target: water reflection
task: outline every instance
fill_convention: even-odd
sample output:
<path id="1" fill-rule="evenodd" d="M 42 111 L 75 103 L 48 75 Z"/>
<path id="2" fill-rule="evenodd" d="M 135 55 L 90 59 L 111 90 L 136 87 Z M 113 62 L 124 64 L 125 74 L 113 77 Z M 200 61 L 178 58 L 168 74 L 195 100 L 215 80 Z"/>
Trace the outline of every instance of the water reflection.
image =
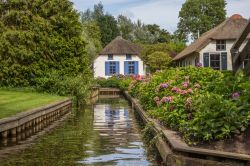
<path id="1" fill-rule="evenodd" d="M 125 99 L 121 98 L 117 99 L 110 99 L 100 100 L 94 105 L 83 110 L 78 110 L 62 125 L 51 133 L 46 135 L 39 139 L 35 145 L 21 153 L 5 160 L 0 160 L 0 165 L 14 165 L 31 166 L 35 165 L 38 166 L 51 165 L 55 166 L 72 165 L 118 165 L 116 166 L 125 165 L 129 165 L 146 166 L 151 164 L 147 159 L 144 147 L 140 137 L 140 130 L 129 105 Z"/>
<path id="2" fill-rule="evenodd" d="M 105 139 L 106 145 L 103 150 L 106 154 L 95 155 L 93 154 L 89 157 L 82 160 L 77 163 L 87 164 L 104 163 L 112 163 L 115 165 L 133 164 L 140 165 L 149 165 L 148 161 L 147 161 L 143 144 L 140 139 L 140 135 L 138 133 L 138 129 L 132 114 L 130 114 L 131 109 L 127 104 L 126 106 L 102 104 L 98 103 L 99 104 L 94 105 L 94 130 L 98 131 L 100 136 Z"/>

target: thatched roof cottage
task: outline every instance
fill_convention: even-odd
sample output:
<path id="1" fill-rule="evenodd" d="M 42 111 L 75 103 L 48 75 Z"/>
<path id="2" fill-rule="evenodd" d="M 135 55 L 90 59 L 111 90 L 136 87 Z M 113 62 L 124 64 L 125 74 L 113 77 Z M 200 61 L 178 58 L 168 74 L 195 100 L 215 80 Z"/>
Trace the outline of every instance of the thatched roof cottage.
<path id="1" fill-rule="evenodd" d="M 97 77 L 102 77 L 107 78 L 113 75 L 119 74 L 126 75 L 145 75 L 145 67 L 144 63 L 140 57 L 140 53 L 141 51 L 140 47 L 135 44 L 128 41 L 119 36 L 112 41 L 103 49 L 95 60 L 94 63 L 94 76 Z"/>
<path id="2" fill-rule="evenodd" d="M 235 14 L 226 20 L 216 27 L 205 33 L 199 38 L 194 42 L 175 57 L 174 59 L 177 63 L 178 66 L 184 66 L 200 64 L 204 67 L 209 67 L 213 68 L 217 70 L 232 70 L 232 57 L 230 51 L 235 42 L 241 35 L 243 31 L 247 26 L 249 24 L 249 20 L 245 19 L 241 15 Z M 250 34 L 248 33 L 241 45 L 240 51 L 242 51 L 250 40 Z M 250 52 L 248 52 L 243 63 L 243 67 L 250 59 Z"/>

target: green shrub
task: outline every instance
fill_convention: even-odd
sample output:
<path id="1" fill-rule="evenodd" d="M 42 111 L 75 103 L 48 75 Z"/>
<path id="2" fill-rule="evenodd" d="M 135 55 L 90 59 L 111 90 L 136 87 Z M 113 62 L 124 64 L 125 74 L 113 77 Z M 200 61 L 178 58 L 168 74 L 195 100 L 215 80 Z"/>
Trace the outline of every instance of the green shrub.
<path id="1" fill-rule="evenodd" d="M 191 116 L 192 116 L 190 120 L 183 123 L 181 131 L 184 133 L 184 137 L 188 140 L 195 141 L 201 141 L 205 140 L 206 141 L 214 139 L 221 139 L 230 137 L 234 134 L 239 134 L 240 132 L 245 130 L 248 124 L 247 111 L 237 106 L 237 102 L 234 102 L 230 99 L 225 99 L 220 95 L 215 94 L 211 93 L 209 93 L 202 95 L 197 95 L 194 99 L 190 110 L 194 110 Z"/>
<path id="2" fill-rule="evenodd" d="M 36 89 L 39 91 L 51 93 L 56 94 L 63 96 L 70 96 L 75 97 L 78 102 L 83 103 L 88 99 L 89 91 L 90 93 L 89 88 L 92 81 L 89 79 L 85 79 L 85 75 L 67 76 L 62 77 L 60 74 L 55 71 L 45 76 L 47 77 L 37 78 L 36 81 Z"/>
<path id="3" fill-rule="evenodd" d="M 241 73 L 235 76 L 230 73 L 217 71 L 209 68 L 187 67 L 185 68 L 172 68 L 165 71 L 156 73 L 152 76 L 147 77 L 142 80 L 133 80 L 129 87 L 129 93 L 134 97 L 138 98 L 146 111 L 153 117 L 159 120 L 168 127 L 181 132 L 188 143 L 192 143 L 227 138 L 244 130 L 250 120 L 250 92 L 250 81 Z"/>
<path id="4" fill-rule="evenodd" d="M 131 76 L 115 75 L 106 79 L 104 78 L 97 78 L 95 81 L 97 85 L 98 86 L 103 87 L 118 88 L 122 90 L 128 90 L 128 88 L 132 80 Z"/>

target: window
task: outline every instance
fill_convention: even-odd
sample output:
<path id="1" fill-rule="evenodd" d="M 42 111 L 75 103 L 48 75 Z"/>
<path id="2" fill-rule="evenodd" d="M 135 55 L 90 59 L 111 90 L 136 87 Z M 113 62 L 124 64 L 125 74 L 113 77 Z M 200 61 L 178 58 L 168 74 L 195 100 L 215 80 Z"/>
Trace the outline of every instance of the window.
<path id="1" fill-rule="evenodd" d="M 139 74 L 138 71 L 139 68 L 138 67 L 139 62 L 137 61 L 125 61 L 124 64 L 124 74 L 126 75 L 135 74 L 135 75 Z"/>
<path id="2" fill-rule="evenodd" d="M 115 74 L 116 74 L 116 62 L 110 62 L 109 65 L 109 73 L 110 75 Z"/>
<path id="3" fill-rule="evenodd" d="M 221 52 L 219 53 L 204 53 L 203 56 L 203 66 L 206 67 L 210 67 L 216 70 L 227 70 L 228 68 L 227 59 L 228 61 L 227 52 Z"/>
<path id="4" fill-rule="evenodd" d="M 132 62 L 128 62 L 128 74 L 135 74 L 135 65 L 134 64 L 136 63 Z"/>
<path id="5" fill-rule="evenodd" d="M 126 60 L 132 60 L 132 55 L 131 54 L 127 54 L 126 56 Z"/>
<path id="6" fill-rule="evenodd" d="M 250 52 L 246 57 L 243 63 L 243 67 L 244 69 L 249 62 L 250 64 Z"/>
<path id="7" fill-rule="evenodd" d="M 119 72 L 119 62 L 117 61 L 106 61 L 105 64 L 105 75 L 108 76 L 115 74 L 119 74 L 120 70 Z"/>
<path id="8" fill-rule="evenodd" d="M 220 54 L 210 54 L 210 67 L 216 70 L 220 70 Z"/>
<path id="9" fill-rule="evenodd" d="M 226 40 L 217 40 L 216 43 L 216 50 L 218 51 L 222 51 L 226 50 Z"/>
<path id="10" fill-rule="evenodd" d="M 113 60 L 113 54 L 109 54 L 108 56 L 108 60 Z"/>

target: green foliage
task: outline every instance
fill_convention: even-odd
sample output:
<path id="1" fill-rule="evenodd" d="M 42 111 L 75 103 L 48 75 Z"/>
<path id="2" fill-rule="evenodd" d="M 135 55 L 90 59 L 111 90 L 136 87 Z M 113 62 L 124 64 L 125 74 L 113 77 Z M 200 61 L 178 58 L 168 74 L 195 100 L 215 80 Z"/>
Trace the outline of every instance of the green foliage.
<path id="1" fill-rule="evenodd" d="M 168 68 L 172 61 L 172 58 L 167 54 L 163 52 L 158 51 L 153 53 L 148 56 L 148 62 L 147 62 L 150 68 L 150 71 L 153 72 L 157 71 L 158 70 L 163 70 Z"/>
<path id="2" fill-rule="evenodd" d="M 101 50 L 102 49 L 101 36 L 100 28 L 99 27 L 95 21 L 84 21 L 82 22 L 83 26 L 83 36 L 87 43 L 86 44 L 87 55 L 88 55 L 91 62 L 93 63 L 94 60 Z"/>
<path id="3" fill-rule="evenodd" d="M 154 71 L 161 68 L 157 68 L 156 64 L 149 60 L 150 55 L 154 54 L 156 52 L 163 52 L 160 54 L 164 53 L 165 55 L 159 58 L 161 59 L 163 58 L 165 62 L 169 60 L 168 56 L 169 57 L 173 57 L 183 50 L 185 48 L 185 44 L 181 42 L 175 42 L 177 43 L 170 42 L 169 43 L 165 43 L 151 44 L 147 44 L 141 45 L 142 49 L 142 53 L 141 54 L 144 61 L 151 70 L 151 71 L 155 72 Z M 164 66 L 163 64 L 159 63 L 157 65 Z M 152 66 L 152 65 L 156 66 L 156 68 Z M 166 68 L 168 65 L 169 64 L 166 64 Z M 150 59 L 152 59 L 151 57 Z"/>
<path id="4" fill-rule="evenodd" d="M 194 143 L 219 139 L 227 138 L 239 133 L 245 129 L 250 121 L 249 117 L 250 107 L 249 103 L 250 99 L 249 90 L 250 92 L 250 83 L 248 78 L 244 77 L 241 73 L 236 76 L 228 73 L 224 73 L 208 68 L 186 67 L 188 68 L 173 68 L 162 72 L 158 72 L 153 75 L 140 80 L 133 80 L 129 87 L 129 91 L 132 96 L 138 98 L 146 111 L 153 117 L 161 121 L 161 123 L 173 129 L 181 132 L 185 140 L 189 143 Z"/>
<path id="5" fill-rule="evenodd" d="M 187 39 L 189 34 L 191 34 L 193 39 L 197 39 L 198 35 L 198 33 L 202 34 L 216 26 L 225 20 L 226 16 L 226 4 L 225 0 L 215 0 L 211 1 L 205 0 L 187 0 L 183 5 L 181 11 L 179 12 L 179 16 L 180 20 L 178 24 L 178 30 L 179 36 L 183 36 L 186 40 Z"/>
<path id="6" fill-rule="evenodd" d="M 128 88 L 132 80 L 133 79 L 129 76 L 117 75 L 115 75 L 107 79 L 103 78 L 97 78 L 95 81 L 97 85 L 97 86 L 104 87 L 114 88 L 118 88 L 122 90 L 128 90 Z"/>
<path id="7" fill-rule="evenodd" d="M 100 28 L 101 32 L 101 39 L 103 46 L 103 47 L 107 45 L 109 43 L 116 37 L 119 35 L 118 26 L 117 27 L 117 22 L 113 16 L 108 14 L 102 16 L 97 19 L 97 22 Z"/>
<path id="8" fill-rule="evenodd" d="M 79 22 L 79 14 L 74 10 L 72 2 L 65 0 L 47 0 L 31 1 L 33 0 L 21 1 L 17 1 L 2 1 L 0 4 L 0 20 L 2 29 L 0 31 L 0 57 L 1 61 L 0 68 L 0 86 L 32 86 L 39 87 L 41 84 L 36 82 L 41 78 L 45 78 L 51 73 L 55 71 L 62 77 L 79 77 L 82 73 L 87 81 L 91 76 L 90 63 L 86 51 L 86 42 L 82 35 L 83 30 L 81 22 Z M 54 88 L 52 84 L 46 88 Z M 63 90 L 68 93 L 68 89 L 60 89 Z"/>
<path id="9" fill-rule="evenodd" d="M 214 139 L 219 139 L 228 138 L 232 136 L 232 134 L 238 134 L 246 129 L 248 123 L 247 114 L 247 110 L 237 106 L 237 102 L 232 102 L 232 100 L 224 98 L 220 95 L 212 93 L 205 93 L 207 94 L 198 95 L 193 98 L 193 103 L 190 109 L 195 110 L 193 113 L 193 119 L 183 124 L 180 129 L 184 134 L 185 138 L 188 140 L 191 138 L 195 138 L 196 141 L 204 141 L 202 140 L 208 141 Z"/>
<path id="10" fill-rule="evenodd" d="M 132 20 L 126 17 L 127 16 L 119 15 L 117 19 L 119 31 L 120 31 L 120 37 L 121 35 L 124 39 L 132 41 L 133 39 L 133 35 L 134 25 L 132 21 L 130 21 Z"/>
<path id="11" fill-rule="evenodd" d="M 81 13 L 81 18 L 83 22 L 90 22 L 88 21 L 96 22 L 99 28 L 100 32 L 100 37 L 102 44 L 103 48 L 104 47 L 109 43 L 116 37 L 120 34 L 119 33 L 117 22 L 115 18 L 111 15 L 107 13 L 105 15 L 103 5 L 101 2 L 95 5 L 94 6 L 94 10 L 92 11 L 89 9 L 88 9 L 83 13 Z M 93 29 L 92 30 L 93 32 Z"/>
<path id="12" fill-rule="evenodd" d="M 92 80 L 90 79 L 86 79 L 86 78 L 84 74 L 80 74 L 76 76 L 70 76 L 72 75 L 64 76 L 63 76 L 55 71 L 51 72 L 53 73 L 50 73 L 44 77 L 38 78 L 36 79 L 37 85 L 36 83 L 36 88 L 38 91 L 56 94 L 63 96 L 70 96 L 75 97 L 77 101 L 81 103 L 85 103 L 87 101 L 89 94 L 89 87 L 91 86 Z"/>
<path id="13" fill-rule="evenodd" d="M 163 43 L 170 42 L 171 38 L 171 37 L 170 33 L 166 30 L 165 29 L 161 29 L 159 25 L 153 24 L 150 24 L 146 25 L 146 27 L 151 34 L 155 36 L 159 36 L 158 37 L 156 42 Z"/>

